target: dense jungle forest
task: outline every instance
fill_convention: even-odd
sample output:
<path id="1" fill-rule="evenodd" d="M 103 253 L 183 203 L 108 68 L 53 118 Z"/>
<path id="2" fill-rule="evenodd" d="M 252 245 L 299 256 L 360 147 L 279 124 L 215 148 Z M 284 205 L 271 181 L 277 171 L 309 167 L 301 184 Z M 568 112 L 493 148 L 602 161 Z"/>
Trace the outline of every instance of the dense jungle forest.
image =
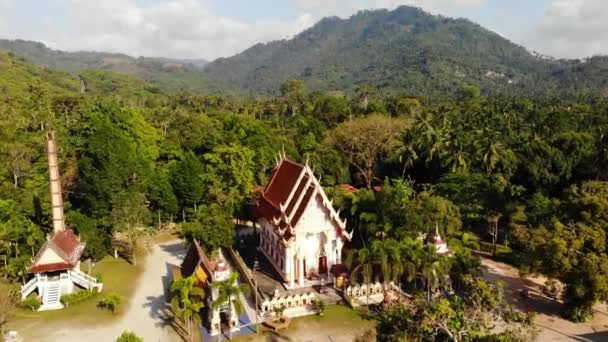
<path id="1" fill-rule="evenodd" d="M 58 141 L 67 222 L 86 242 L 85 258 L 99 259 L 112 252 L 115 236 L 126 236 L 133 246 L 143 234 L 177 223 L 185 237 L 196 238 L 208 249 L 233 244 L 234 218 L 251 219 L 251 209 L 260 186 L 265 185 L 281 151 L 294 160 L 311 165 L 353 233 L 348 262 L 366 278 L 373 277 L 371 270 L 381 266 L 383 277 L 414 280 L 420 272 L 427 280 L 440 270 L 463 282 L 463 289 L 476 284 L 469 276 L 480 268 L 471 251 L 492 243 L 494 237 L 501 250 L 496 256 L 519 267 L 523 274 L 542 273 L 564 282 L 564 315 L 578 322 L 591 317 L 593 303 L 608 300 L 608 257 L 606 233 L 608 229 L 608 102 L 605 98 L 573 94 L 569 100 L 549 97 L 483 97 L 476 86 L 462 87 L 457 96 L 431 97 L 387 94 L 365 84 L 348 93 L 309 91 L 301 80 L 291 79 L 280 84 L 281 96 L 269 98 L 234 98 L 191 93 L 169 93 L 136 78 L 105 71 L 86 71 L 78 79 L 68 74 L 50 71 L 10 55 L 0 54 L 0 276 L 15 282 L 23 282 L 30 260 L 51 231 L 50 221 L 45 131 L 55 131 Z M 428 332 L 405 318 L 412 313 L 381 312 L 378 338 L 409 333 L 423 335 Z M 448 264 L 428 259 L 416 237 L 434 231 L 436 226 L 455 252 Z M 428 305 L 436 320 L 459 319 L 466 304 L 453 300 Z M 493 218 L 499 223 L 496 232 L 488 229 Z M 480 284 L 478 290 L 489 296 L 491 290 Z M 433 287 L 442 287 L 438 277 Z"/>

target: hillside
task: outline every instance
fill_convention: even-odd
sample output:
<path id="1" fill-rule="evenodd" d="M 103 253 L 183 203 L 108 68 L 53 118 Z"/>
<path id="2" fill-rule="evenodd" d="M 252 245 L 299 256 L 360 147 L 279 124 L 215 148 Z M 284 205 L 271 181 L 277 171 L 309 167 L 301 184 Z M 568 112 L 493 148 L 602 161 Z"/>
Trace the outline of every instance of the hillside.
<path id="1" fill-rule="evenodd" d="M 9 51 L 33 63 L 77 75 L 86 70 L 101 70 L 136 76 L 166 91 L 183 91 L 238 95 L 271 96 L 278 94 L 281 83 L 290 78 L 302 79 L 310 91 L 354 90 L 358 85 L 371 84 L 386 94 L 403 93 L 436 97 L 456 95 L 466 85 L 478 85 L 486 95 L 507 95 L 550 96 L 570 94 L 608 95 L 608 57 L 594 57 L 584 60 L 555 60 L 535 55 L 495 33 L 465 19 L 454 19 L 429 14 L 418 8 L 402 6 L 392 11 L 386 10 L 362 11 L 347 19 L 334 17 L 326 18 L 291 39 L 255 45 L 239 54 L 208 63 L 202 60 L 183 60 L 139 57 L 99 52 L 65 52 L 53 50 L 40 43 L 20 40 L 12 41 L 0 40 L 0 50 Z"/>
<path id="2" fill-rule="evenodd" d="M 302 78 L 310 90 L 348 90 L 360 84 L 371 84 L 387 92 L 405 92 L 424 95 L 438 95 L 453 94 L 466 84 L 478 84 L 486 93 L 523 94 L 546 94 L 557 91 L 606 89 L 608 58 L 596 57 L 589 62 L 542 59 L 493 32 L 464 19 L 454 19 L 431 15 L 417 8 L 402 6 L 392 11 L 382 10 L 360 12 L 348 19 L 327 18 L 292 39 L 256 45 L 233 57 L 219 59 L 207 65 L 204 72 L 210 79 L 232 85 L 231 91 L 266 95 L 277 94 L 280 83 L 289 78 Z"/>
<path id="3" fill-rule="evenodd" d="M 135 58 L 124 54 L 98 52 L 69 52 L 54 50 L 47 47 L 43 43 L 20 40 L 10 40 L 0 39 L 0 52 L 9 52 L 23 58 L 32 63 L 44 66 L 54 70 L 62 71 L 77 75 L 83 71 L 93 69 L 111 71 L 123 74 L 134 75 L 146 81 L 153 83 L 162 88 L 173 90 L 201 90 L 209 87 L 199 71 L 207 64 L 207 60 L 197 59 L 190 60 L 186 59 L 152 58 L 144 57 Z"/>

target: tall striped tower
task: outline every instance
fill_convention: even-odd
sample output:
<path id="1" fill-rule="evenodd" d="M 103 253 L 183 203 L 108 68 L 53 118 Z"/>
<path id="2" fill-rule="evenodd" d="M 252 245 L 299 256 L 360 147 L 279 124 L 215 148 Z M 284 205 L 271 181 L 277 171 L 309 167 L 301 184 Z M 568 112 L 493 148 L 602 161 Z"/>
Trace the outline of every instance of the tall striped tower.
<path id="1" fill-rule="evenodd" d="M 56 141 L 54 132 L 47 132 L 47 142 L 48 160 L 49 176 L 51 203 L 53 229 L 54 235 L 65 230 L 64 215 L 62 197 L 62 192 L 58 162 Z"/>

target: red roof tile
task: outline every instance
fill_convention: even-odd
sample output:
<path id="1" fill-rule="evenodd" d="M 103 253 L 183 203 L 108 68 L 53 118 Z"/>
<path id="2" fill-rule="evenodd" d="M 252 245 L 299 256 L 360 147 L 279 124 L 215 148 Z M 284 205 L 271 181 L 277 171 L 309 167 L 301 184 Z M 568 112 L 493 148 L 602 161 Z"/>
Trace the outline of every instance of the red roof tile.
<path id="1" fill-rule="evenodd" d="M 48 272 L 69 269 L 76 266 L 84 250 L 85 244 L 80 242 L 77 235 L 70 229 L 65 229 L 65 230 L 54 233 L 53 237 L 43 245 L 34 259 L 30 268 L 29 271 L 33 273 Z M 50 248 L 64 261 L 63 263 L 41 264 L 40 259 L 44 252 Z"/>
<path id="2" fill-rule="evenodd" d="M 78 249 L 81 245 L 80 241 L 74 232 L 70 229 L 66 229 L 55 234 L 51 240 L 54 245 L 64 253 L 69 258 L 75 254 L 73 253 L 78 253 Z"/>
<path id="3" fill-rule="evenodd" d="M 350 184 L 341 184 L 340 183 L 339 188 L 346 193 L 355 193 L 359 191 L 359 190 Z"/>
<path id="4" fill-rule="evenodd" d="M 304 167 L 303 165 L 294 162 L 287 159 L 283 159 L 278 167 L 274 171 L 270 181 L 264 190 L 263 194 L 277 209 L 280 203 L 284 203 L 287 199 Z"/>
<path id="5" fill-rule="evenodd" d="M 318 194 L 317 199 L 320 201 L 326 201 L 322 193 L 322 189 L 310 170 L 305 166 L 283 158 L 275 169 L 268 184 L 257 201 L 254 210 L 256 216 L 262 217 L 274 225 L 275 219 L 279 219 L 278 228 L 283 229 L 287 228 L 283 236 L 284 240 L 292 237 L 291 231 L 297 224 L 303 215 L 315 192 Z M 336 217 L 332 216 L 332 220 L 336 226 L 340 231 L 340 235 L 344 236 L 339 221 Z M 285 221 L 287 217 L 291 217 L 289 228 Z M 334 210 L 324 204 L 324 208 L 329 211 Z M 298 182 L 300 175 L 302 175 L 302 179 Z M 283 211 L 280 209 L 283 205 Z M 332 215 L 333 212 L 327 214 Z"/>
<path id="6" fill-rule="evenodd" d="M 41 264 L 32 266 L 29 270 L 30 273 L 40 273 L 49 272 L 62 271 L 66 270 L 71 269 L 75 266 L 69 263 L 55 263 L 51 264 Z"/>

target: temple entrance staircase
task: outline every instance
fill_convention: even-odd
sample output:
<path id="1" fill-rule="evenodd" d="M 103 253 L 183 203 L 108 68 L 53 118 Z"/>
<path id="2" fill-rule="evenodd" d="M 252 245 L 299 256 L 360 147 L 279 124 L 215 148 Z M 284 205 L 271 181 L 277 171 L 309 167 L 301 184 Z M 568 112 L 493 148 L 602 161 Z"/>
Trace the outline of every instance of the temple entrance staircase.
<path id="1" fill-rule="evenodd" d="M 103 287 L 103 283 L 99 283 L 96 278 L 89 275 L 79 270 L 74 269 L 68 271 L 69 278 L 76 284 L 88 290 L 95 289 L 100 293 Z"/>
<path id="2" fill-rule="evenodd" d="M 60 301 L 61 292 L 60 289 L 60 281 L 53 281 L 51 282 L 47 282 L 42 299 L 42 304 L 39 310 L 41 311 L 48 310 L 52 310 L 56 309 L 63 308 L 63 306 Z"/>

